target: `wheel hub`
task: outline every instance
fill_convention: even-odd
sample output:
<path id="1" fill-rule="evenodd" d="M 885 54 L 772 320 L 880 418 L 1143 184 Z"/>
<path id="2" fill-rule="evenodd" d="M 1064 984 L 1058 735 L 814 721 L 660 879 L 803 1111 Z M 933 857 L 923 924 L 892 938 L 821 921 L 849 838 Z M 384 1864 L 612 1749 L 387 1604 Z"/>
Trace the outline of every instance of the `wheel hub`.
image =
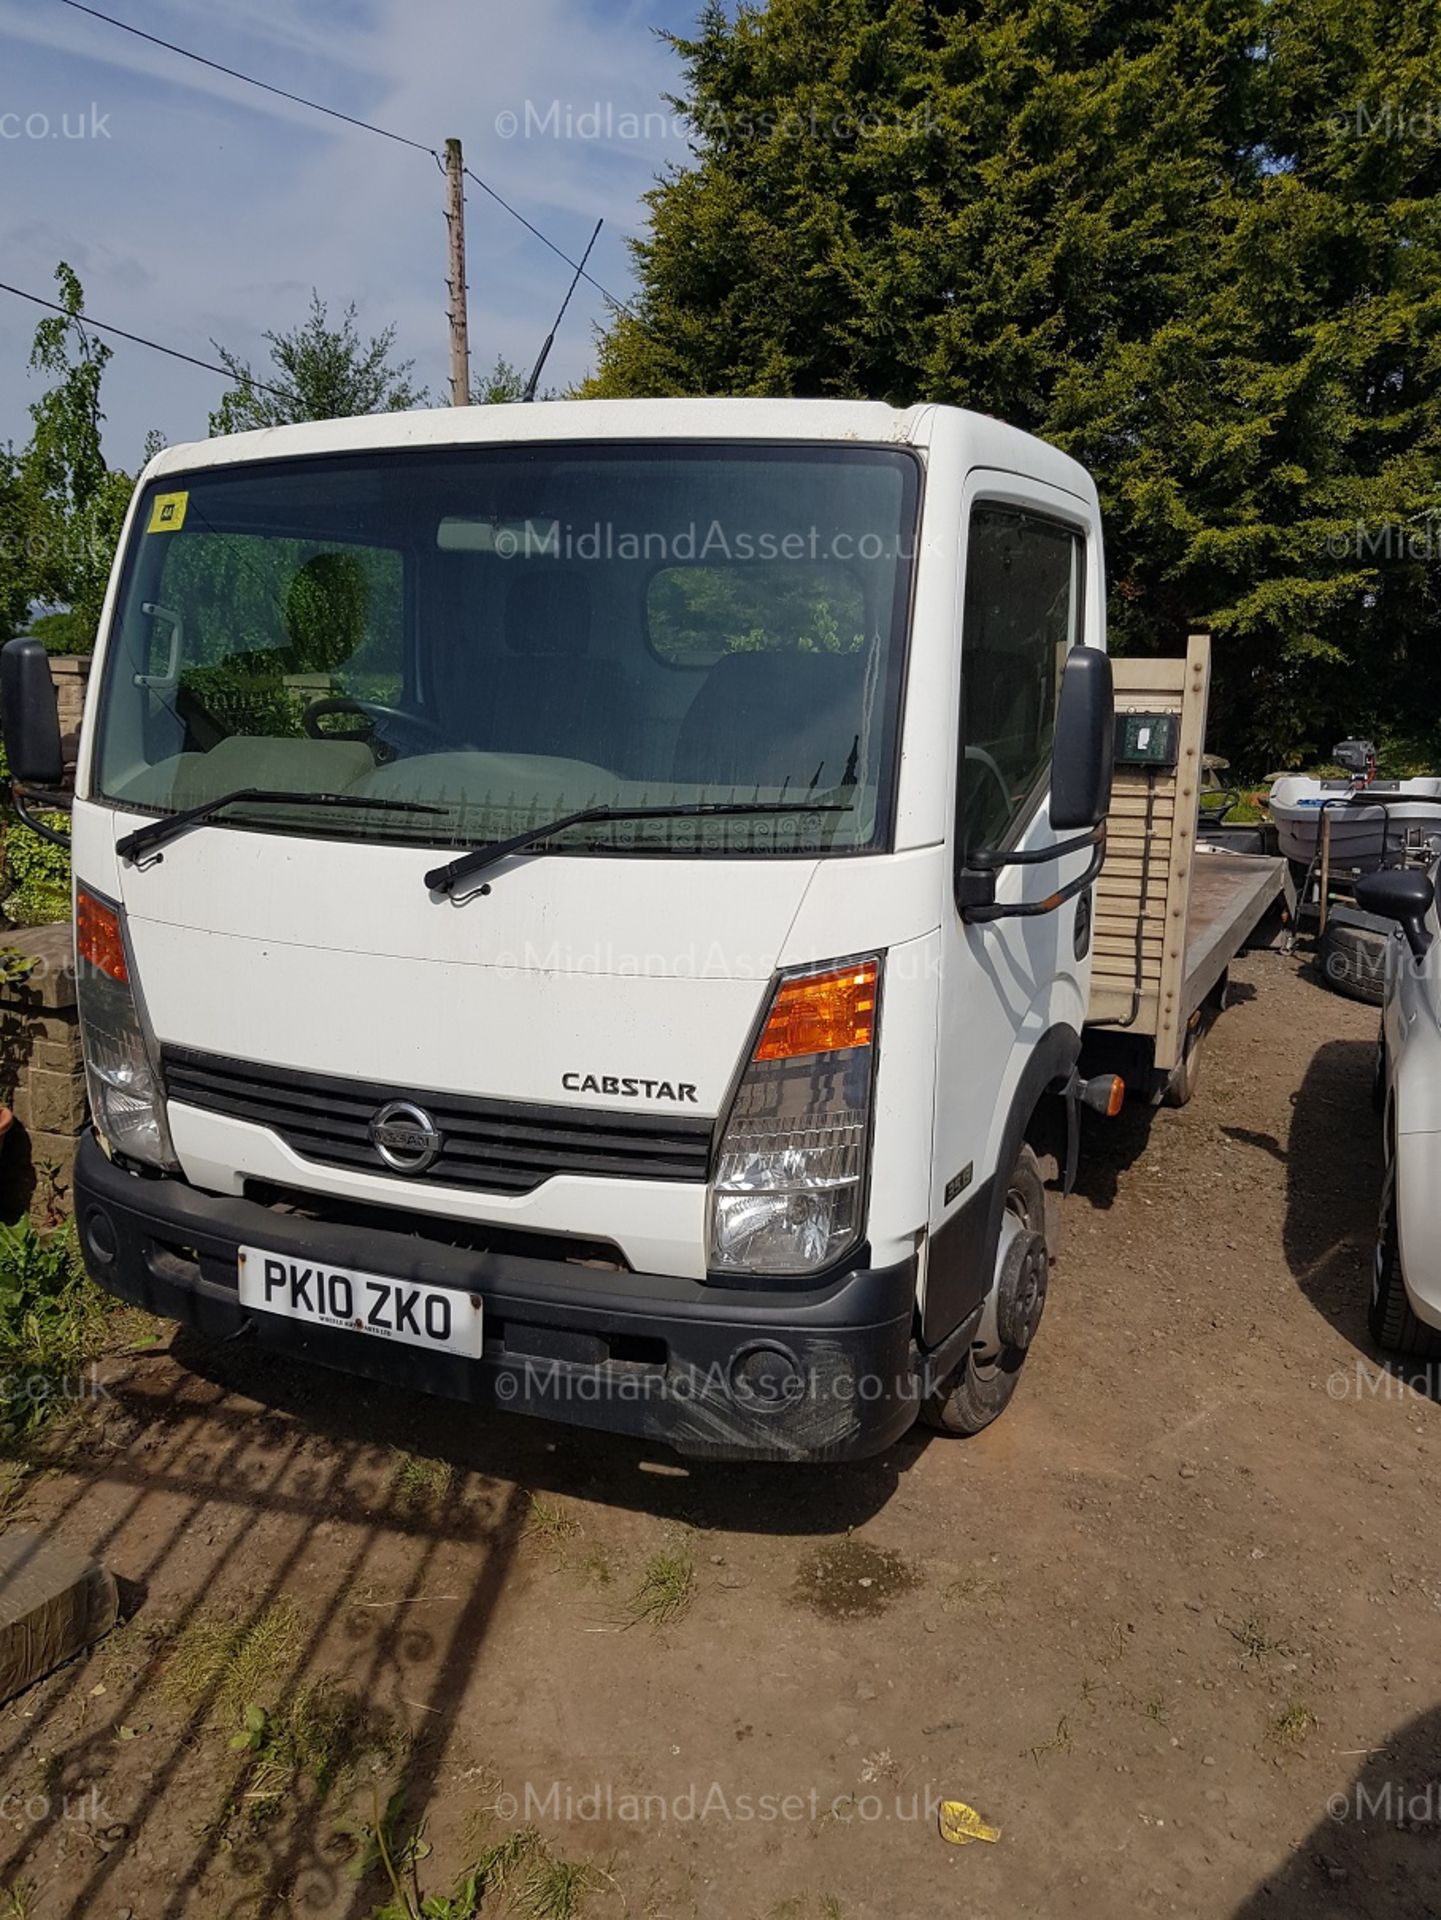
<path id="1" fill-rule="evenodd" d="M 1002 1346 L 1024 1351 L 1028 1348 L 1038 1328 L 1044 1308 L 1049 1276 L 1049 1261 L 1044 1235 L 1029 1229 L 1016 1233 L 1005 1250 L 998 1282 L 996 1308 L 997 1332 Z"/>

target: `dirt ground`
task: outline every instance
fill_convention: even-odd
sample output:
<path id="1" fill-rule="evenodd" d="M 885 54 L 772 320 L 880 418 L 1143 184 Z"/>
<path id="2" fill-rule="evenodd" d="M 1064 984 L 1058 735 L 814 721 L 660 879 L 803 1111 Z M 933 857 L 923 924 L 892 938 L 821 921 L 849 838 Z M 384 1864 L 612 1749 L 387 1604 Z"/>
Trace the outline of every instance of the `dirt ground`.
<path id="1" fill-rule="evenodd" d="M 125 1580 L 129 1620 L 105 1644 L 0 1711 L 0 1910 L 41 1920 L 371 1914 L 392 1894 L 371 1842 L 377 1825 L 407 1896 L 448 1894 L 465 1865 L 530 1825 L 541 1837 L 501 1885 L 496 1855 L 482 1911 L 713 1920 L 873 1920 L 1032 1915 L 1391 1916 L 1441 1913 L 1441 1562 L 1430 1456 L 1441 1415 L 1424 1382 L 1383 1372 L 1364 1331 L 1366 1280 L 1379 1162 L 1368 1092 L 1376 1014 L 1325 993 L 1294 960 L 1262 953 L 1240 962 L 1191 1107 L 1095 1124 L 1039 1343 L 1010 1412 L 970 1443 L 910 1436 L 877 1462 L 832 1470 L 683 1465 L 627 1443 L 426 1402 L 185 1338 L 111 1357 L 68 1457 L 28 1488 L 21 1517 L 96 1553 Z M 937 1831 L 938 1799 L 967 1802 L 1001 1837 L 955 1847 Z"/>

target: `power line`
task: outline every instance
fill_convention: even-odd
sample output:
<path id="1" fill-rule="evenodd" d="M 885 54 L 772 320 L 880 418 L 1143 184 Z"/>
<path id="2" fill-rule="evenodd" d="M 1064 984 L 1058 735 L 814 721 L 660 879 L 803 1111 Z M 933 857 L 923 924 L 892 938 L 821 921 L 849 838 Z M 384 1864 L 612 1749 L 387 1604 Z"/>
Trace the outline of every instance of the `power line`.
<path id="1" fill-rule="evenodd" d="M 141 39 L 213 70 L 310 109 L 438 158 L 433 148 L 402 135 L 286 90 L 201 55 L 84 4 L 79 0 L 60 0 L 63 4 Z"/>
<path id="2" fill-rule="evenodd" d="M 199 358 L 108 323 L 101 322 L 84 313 L 72 313 L 69 308 L 9 284 L 0 282 L 0 290 L 45 308 L 101 332 L 113 334 L 132 343 L 146 347 L 229 379 L 241 379 L 232 369 Z M 243 376 L 245 383 L 288 402 L 293 396 L 248 374 Z"/>
<path id="3" fill-rule="evenodd" d="M 584 261 L 577 263 L 535 226 L 470 168 L 467 164 L 463 170 L 482 190 L 567 264 L 576 270 L 577 275 L 599 291 L 612 307 L 634 317 L 633 311 L 627 304 L 611 294 L 605 287 L 584 270 Z"/>
<path id="4" fill-rule="evenodd" d="M 365 131 L 431 156 L 443 170 L 443 163 L 437 150 L 425 143 L 289 91 L 173 43 L 76 0 L 60 0 L 63 5 L 226 76 Z M 617 310 L 633 315 L 633 310 L 589 274 L 577 262 L 467 165 L 464 170 L 467 176 L 516 221 L 576 271 Z"/>

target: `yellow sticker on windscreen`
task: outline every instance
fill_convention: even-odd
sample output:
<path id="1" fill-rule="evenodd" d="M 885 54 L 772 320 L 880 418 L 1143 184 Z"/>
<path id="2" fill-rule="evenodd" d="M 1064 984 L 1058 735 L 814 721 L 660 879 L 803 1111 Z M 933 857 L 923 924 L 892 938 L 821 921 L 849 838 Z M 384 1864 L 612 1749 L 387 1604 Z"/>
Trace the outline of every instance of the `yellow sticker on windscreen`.
<path id="1" fill-rule="evenodd" d="M 179 530 L 183 526 L 188 500 L 188 491 L 156 495 L 147 529 L 149 533 L 171 532 Z"/>

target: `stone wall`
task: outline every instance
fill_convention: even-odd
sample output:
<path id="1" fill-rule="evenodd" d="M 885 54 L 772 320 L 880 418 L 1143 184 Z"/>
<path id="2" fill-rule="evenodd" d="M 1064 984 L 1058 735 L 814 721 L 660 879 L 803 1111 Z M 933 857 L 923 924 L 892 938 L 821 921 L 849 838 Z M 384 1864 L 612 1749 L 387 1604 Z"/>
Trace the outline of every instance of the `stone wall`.
<path id="1" fill-rule="evenodd" d="M 78 1027 L 70 925 L 16 929 L 7 940 L 35 963 L 23 978 L 0 981 L 0 1099 L 12 1107 L 16 1118 L 0 1149 L 0 1218 L 11 1219 L 27 1208 L 44 1220 L 54 1213 L 57 1197 L 68 1195 L 79 1138 L 86 1124 L 86 1097 Z"/>
<path id="2" fill-rule="evenodd" d="M 51 656 L 50 669 L 56 692 L 60 730 L 63 739 L 79 732 L 91 665 L 91 656 Z"/>
<path id="3" fill-rule="evenodd" d="M 0 1219 L 11 1220 L 27 1208 L 47 1224 L 69 1193 L 78 1141 L 88 1121 L 74 982 L 72 926 L 68 924 L 14 929 L 0 940 L 35 963 L 21 978 L 0 979 L 0 1103 L 12 1108 L 15 1120 L 0 1144 Z M 50 665 L 67 760 L 72 759 L 82 716 L 91 664 L 89 656 L 51 656 Z"/>

